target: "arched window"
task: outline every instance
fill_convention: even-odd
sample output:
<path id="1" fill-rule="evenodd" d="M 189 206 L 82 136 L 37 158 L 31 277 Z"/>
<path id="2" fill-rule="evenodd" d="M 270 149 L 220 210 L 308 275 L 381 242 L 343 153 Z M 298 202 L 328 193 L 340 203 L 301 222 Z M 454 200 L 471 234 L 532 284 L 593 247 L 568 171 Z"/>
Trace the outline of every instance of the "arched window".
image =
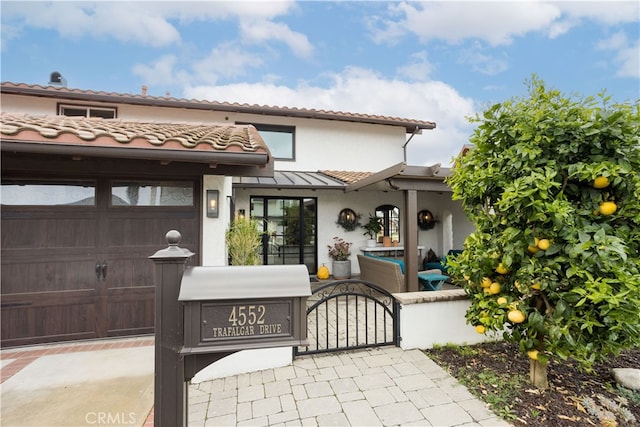
<path id="1" fill-rule="evenodd" d="M 380 218 L 383 226 L 383 229 L 379 236 L 388 236 L 392 238 L 390 239 L 400 241 L 400 222 L 399 207 L 392 205 L 382 205 L 377 207 L 375 211 L 376 217 Z"/>

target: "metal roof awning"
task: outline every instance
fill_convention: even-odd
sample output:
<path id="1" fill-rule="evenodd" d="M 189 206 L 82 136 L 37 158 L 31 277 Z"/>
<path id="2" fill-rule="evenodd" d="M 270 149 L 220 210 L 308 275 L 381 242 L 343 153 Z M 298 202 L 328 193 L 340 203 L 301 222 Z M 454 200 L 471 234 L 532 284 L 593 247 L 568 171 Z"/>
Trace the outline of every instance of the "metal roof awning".
<path id="1" fill-rule="evenodd" d="M 442 192 L 451 192 L 450 187 L 444 183 L 444 179 L 450 174 L 450 168 L 441 168 L 439 163 L 431 166 L 410 166 L 403 162 L 392 166 L 346 186 L 345 192 L 361 190 L 386 191 L 395 190 L 435 191 Z"/>
<path id="2" fill-rule="evenodd" d="M 284 189 L 288 188 L 295 189 L 310 189 L 314 190 L 323 189 L 332 189 L 345 190 L 346 183 L 328 176 L 322 173 L 318 172 L 288 171 L 274 171 L 274 177 L 234 177 L 233 184 L 233 188 L 267 188 Z"/>

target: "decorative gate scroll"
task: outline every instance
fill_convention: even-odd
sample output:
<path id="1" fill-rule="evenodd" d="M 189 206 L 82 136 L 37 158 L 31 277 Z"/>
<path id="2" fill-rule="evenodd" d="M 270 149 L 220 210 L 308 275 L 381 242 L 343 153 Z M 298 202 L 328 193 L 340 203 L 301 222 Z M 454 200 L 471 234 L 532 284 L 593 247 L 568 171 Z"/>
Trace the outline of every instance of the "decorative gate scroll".
<path id="1" fill-rule="evenodd" d="M 294 348 L 294 355 L 313 354 L 399 344 L 399 305 L 388 291 L 372 283 L 353 279 L 328 283 L 317 288 L 307 300 L 307 328 L 308 346 Z"/>

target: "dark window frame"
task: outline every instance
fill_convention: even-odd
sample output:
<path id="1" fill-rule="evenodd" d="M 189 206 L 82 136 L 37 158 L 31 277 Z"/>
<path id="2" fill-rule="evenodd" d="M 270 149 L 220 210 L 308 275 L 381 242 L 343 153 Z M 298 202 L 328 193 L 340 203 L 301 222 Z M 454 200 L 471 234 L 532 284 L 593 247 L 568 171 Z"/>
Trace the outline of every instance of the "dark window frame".
<path id="1" fill-rule="evenodd" d="M 298 219 L 304 224 L 304 212 L 305 200 L 309 200 L 314 207 L 314 213 L 313 222 L 304 225 L 304 230 L 309 225 L 312 229 L 312 233 L 313 245 L 307 245 L 305 241 L 306 235 L 297 244 L 301 251 L 298 253 L 299 261 L 302 265 L 306 265 L 305 260 L 305 255 L 313 255 L 312 265 L 307 265 L 310 274 L 315 274 L 318 267 L 318 253 L 319 249 L 318 236 L 318 197 L 312 196 L 279 196 L 257 195 L 249 195 L 250 206 L 249 212 L 245 214 L 251 218 L 258 219 L 262 222 L 262 233 L 268 232 L 268 225 L 263 220 L 278 217 L 272 213 L 268 212 L 268 205 L 270 200 L 287 201 L 295 201 L 299 202 L 301 208 L 298 213 L 299 213 Z M 262 210 L 259 215 L 253 217 L 254 205 L 255 201 L 262 201 Z M 263 263 L 268 264 L 268 252 L 263 250 Z M 308 253 L 304 250 L 306 246 L 313 246 L 313 251 Z M 283 233 L 281 236 L 284 244 L 285 237 Z M 283 218 L 287 215 L 283 211 Z"/>
<path id="2" fill-rule="evenodd" d="M 385 204 L 376 207 L 375 212 L 376 216 L 381 220 L 383 227 L 381 233 L 378 235 L 393 237 L 397 236 L 399 241 L 401 234 L 401 215 L 400 208 L 394 205 L 389 204 Z M 393 213 L 397 212 L 397 216 Z M 396 222 L 394 227 L 394 221 Z"/>
<path id="3" fill-rule="evenodd" d="M 96 118 L 100 117 L 106 119 L 114 119 L 118 118 L 118 111 L 117 107 L 111 106 L 104 106 L 89 104 L 82 104 L 62 103 L 58 102 L 56 106 L 56 114 L 61 116 L 78 117 L 92 118 Z M 65 108 L 71 110 L 71 109 L 82 110 L 86 110 L 86 114 L 84 116 L 76 115 L 71 116 L 63 113 Z M 98 111 L 104 111 L 113 112 L 113 117 L 105 117 L 98 115 L 91 115 L 91 110 Z"/>
<path id="4" fill-rule="evenodd" d="M 160 209 L 167 210 L 178 209 L 182 209 L 190 207 L 195 207 L 197 204 L 197 199 L 198 195 L 196 191 L 196 187 L 194 182 L 190 180 L 176 179 L 157 179 L 135 178 L 130 179 L 122 178 L 113 178 L 109 180 L 108 186 L 112 196 L 109 199 L 109 208 L 117 209 L 128 208 L 135 208 L 140 210 L 149 209 L 147 210 Z M 114 187 L 120 187 L 122 183 L 138 184 L 142 187 L 153 186 L 162 186 L 162 184 L 176 184 L 185 183 L 194 184 L 191 188 L 191 204 L 175 204 L 167 205 L 161 204 L 157 205 L 147 204 L 136 205 L 128 204 L 122 205 L 113 203 L 114 191 Z"/>
<path id="5" fill-rule="evenodd" d="M 291 134 L 291 157 L 280 157 L 274 156 L 274 159 L 280 161 L 296 161 L 296 127 L 294 126 L 265 124 L 244 122 L 236 122 L 236 124 L 241 125 L 252 125 L 260 132 L 262 131 L 287 133 Z M 265 139 L 265 141 L 268 146 L 268 143 Z"/>

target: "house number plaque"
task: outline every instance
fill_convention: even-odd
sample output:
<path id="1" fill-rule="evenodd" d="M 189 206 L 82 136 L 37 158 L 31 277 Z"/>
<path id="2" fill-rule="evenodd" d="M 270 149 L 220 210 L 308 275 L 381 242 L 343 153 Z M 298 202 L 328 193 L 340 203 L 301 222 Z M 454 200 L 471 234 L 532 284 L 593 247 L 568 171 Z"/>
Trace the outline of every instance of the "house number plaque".
<path id="1" fill-rule="evenodd" d="M 209 342 L 219 340 L 240 339 L 245 338 L 291 336 L 293 334 L 291 321 L 293 313 L 291 301 L 248 301 L 244 300 L 240 303 L 219 302 L 203 303 L 201 307 L 201 340 Z"/>

